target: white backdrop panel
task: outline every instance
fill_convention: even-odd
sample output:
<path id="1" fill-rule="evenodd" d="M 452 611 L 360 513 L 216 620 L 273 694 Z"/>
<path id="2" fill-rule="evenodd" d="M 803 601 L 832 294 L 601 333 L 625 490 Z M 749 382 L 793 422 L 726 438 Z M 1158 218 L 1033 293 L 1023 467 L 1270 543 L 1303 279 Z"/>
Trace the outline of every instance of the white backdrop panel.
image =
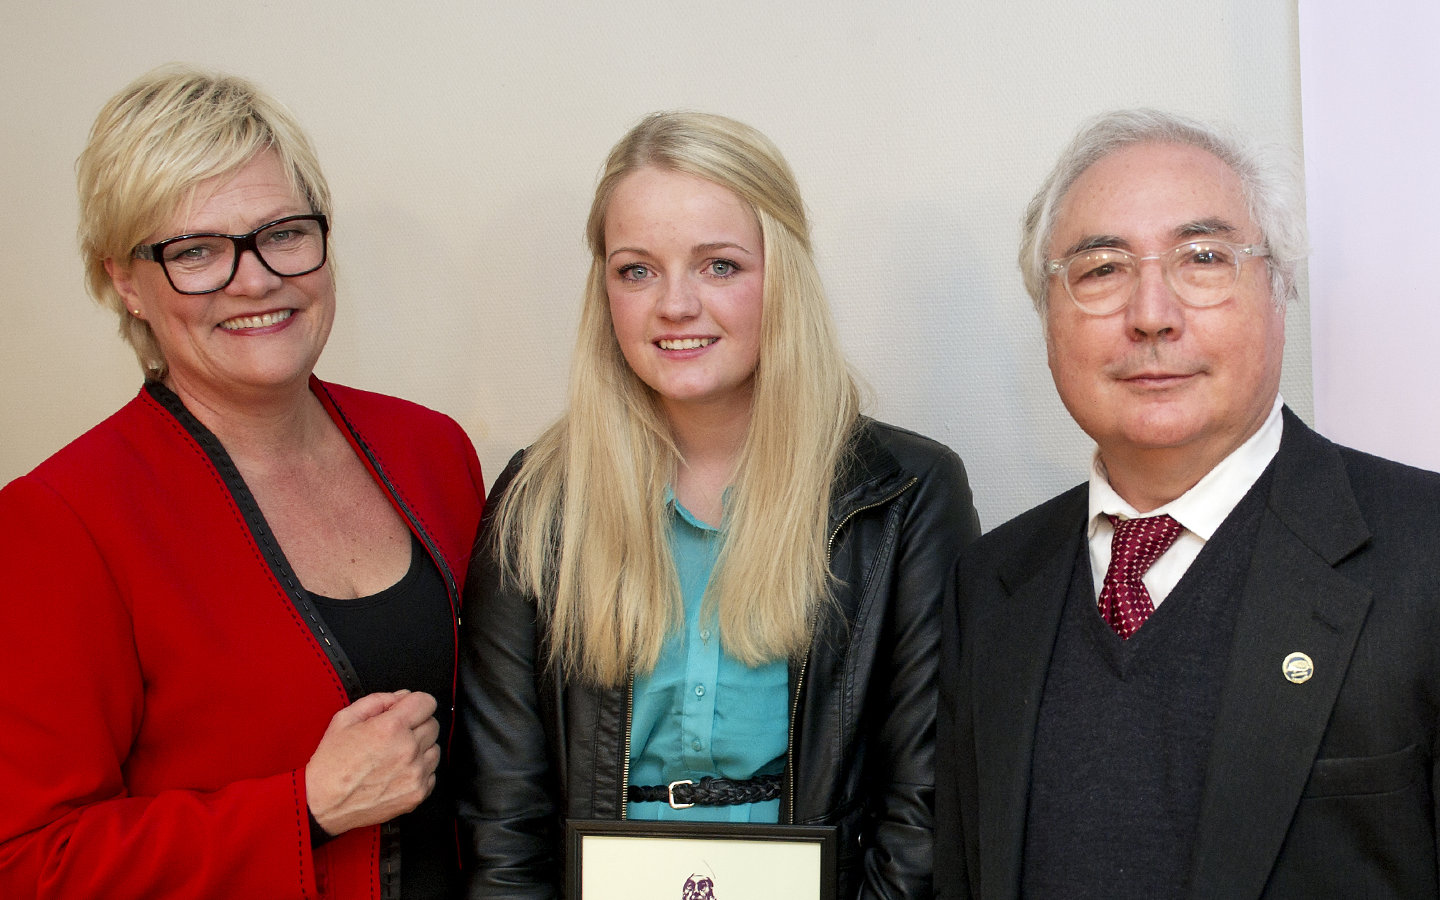
<path id="1" fill-rule="evenodd" d="M 1434 339 L 1440 328 L 1440 290 L 1434 248 L 1435 210 L 1440 207 L 1440 173 L 1435 160 L 1440 134 L 1440 109 L 1434 101 L 1440 86 L 1440 4 L 1410 0 L 1387 0 L 1366 4 L 1361 15 L 1354 4 L 1328 0 L 1300 0 L 1304 142 L 1311 243 L 1310 261 L 1316 426 L 1338 442 L 1411 464 L 1440 471 L 1440 357 Z"/>

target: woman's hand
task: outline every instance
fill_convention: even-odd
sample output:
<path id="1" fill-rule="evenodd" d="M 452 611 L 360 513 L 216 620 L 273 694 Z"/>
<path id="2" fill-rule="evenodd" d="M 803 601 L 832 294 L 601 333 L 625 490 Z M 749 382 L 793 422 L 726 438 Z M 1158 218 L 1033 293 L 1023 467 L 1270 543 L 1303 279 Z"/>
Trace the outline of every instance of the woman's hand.
<path id="1" fill-rule="evenodd" d="M 415 809 L 432 791 L 441 751 L 436 743 L 440 727 L 433 716 L 437 702 L 428 693 L 403 691 L 368 694 L 335 714 L 304 771 L 308 805 L 318 824 L 333 837 L 351 829 L 381 823 Z"/>

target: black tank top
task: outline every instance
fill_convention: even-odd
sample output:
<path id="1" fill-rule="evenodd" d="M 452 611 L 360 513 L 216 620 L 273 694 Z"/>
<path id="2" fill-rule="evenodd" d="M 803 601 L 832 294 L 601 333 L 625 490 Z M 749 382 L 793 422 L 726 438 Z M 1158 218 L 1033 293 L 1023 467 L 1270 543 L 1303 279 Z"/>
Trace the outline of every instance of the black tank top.
<path id="1" fill-rule="evenodd" d="M 366 692 L 405 690 L 429 692 L 436 699 L 441 755 L 435 790 L 415 811 L 397 818 L 401 843 L 401 896 L 407 900 L 426 900 L 457 896 L 461 887 L 454 822 L 455 810 L 445 751 L 450 729 L 453 701 L 454 636 L 452 611 L 442 576 L 422 544 L 412 535 L 410 568 L 397 584 L 371 596 L 345 600 L 309 594 L 351 663 Z"/>

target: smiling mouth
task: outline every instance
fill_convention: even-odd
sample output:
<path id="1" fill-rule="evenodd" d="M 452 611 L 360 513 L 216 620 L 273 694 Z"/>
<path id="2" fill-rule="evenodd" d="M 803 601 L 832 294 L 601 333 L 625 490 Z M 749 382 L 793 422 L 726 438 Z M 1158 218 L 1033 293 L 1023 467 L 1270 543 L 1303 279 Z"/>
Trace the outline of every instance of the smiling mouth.
<path id="1" fill-rule="evenodd" d="M 661 350 L 686 350 L 697 349 L 708 346 L 719 339 L 714 337 L 707 337 L 703 338 L 692 338 L 668 340 L 664 339 L 656 341 Z"/>
<path id="2" fill-rule="evenodd" d="M 294 309 L 286 309 L 254 316 L 238 316 L 219 323 L 221 328 L 228 331 L 266 327 L 288 319 L 293 313 Z"/>

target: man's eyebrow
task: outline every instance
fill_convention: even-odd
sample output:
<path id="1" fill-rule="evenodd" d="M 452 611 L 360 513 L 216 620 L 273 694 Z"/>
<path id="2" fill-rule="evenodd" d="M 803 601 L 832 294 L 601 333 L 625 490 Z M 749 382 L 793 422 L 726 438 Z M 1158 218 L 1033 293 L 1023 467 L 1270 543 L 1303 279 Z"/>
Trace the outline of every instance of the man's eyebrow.
<path id="1" fill-rule="evenodd" d="M 1173 233 L 1176 238 L 1181 240 L 1200 236 L 1215 235 L 1232 236 L 1237 232 L 1236 228 L 1224 220 L 1217 217 L 1213 217 L 1182 224 L 1175 229 Z"/>
<path id="2" fill-rule="evenodd" d="M 1098 234 L 1084 237 L 1071 246 L 1062 254 L 1060 258 L 1068 257 L 1081 252 L 1101 248 L 1114 248 L 1128 251 L 1130 247 L 1129 243 L 1124 238 L 1114 235 Z"/>
<path id="3" fill-rule="evenodd" d="M 1217 235 L 1229 237 L 1237 233 L 1237 228 L 1217 216 L 1181 224 L 1174 229 L 1172 233 L 1175 239 L 1181 242 L 1198 237 Z M 1081 252 L 1101 248 L 1112 248 L 1129 251 L 1132 247 L 1127 240 L 1117 235 L 1097 234 L 1084 237 L 1068 248 L 1059 258 L 1068 257 Z"/>

